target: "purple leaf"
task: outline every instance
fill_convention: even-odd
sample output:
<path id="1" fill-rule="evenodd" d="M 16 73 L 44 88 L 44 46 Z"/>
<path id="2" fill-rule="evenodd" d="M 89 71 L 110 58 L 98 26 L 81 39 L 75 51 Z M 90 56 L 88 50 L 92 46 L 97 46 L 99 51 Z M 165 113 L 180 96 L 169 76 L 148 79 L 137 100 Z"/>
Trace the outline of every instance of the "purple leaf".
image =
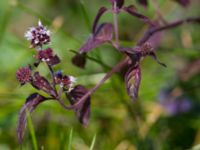
<path id="1" fill-rule="evenodd" d="M 163 63 L 159 61 L 155 53 L 154 52 L 150 52 L 149 55 L 150 56 L 159 64 L 164 67 L 167 67 L 166 64 Z"/>
<path id="2" fill-rule="evenodd" d="M 130 67 L 125 75 L 125 82 L 127 90 L 129 95 L 132 99 L 132 100 L 136 100 L 138 96 L 138 94 L 141 78 L 141 71 L 139 66 L 132 66 L 134 67 Z"/>
<path id="3" fill-rule="evenodd" d="M 86 56 L 85 58 L 86 53 L 81 53 L 83 54 L 77 54 L 72 58 L 72 62 L 74 65 L 79 67 L 83 69 L 85 67 L 86 61 Z"/>
<path id="4" fill-rule="evenodd" d="M 103 7 L 102 7 L 99 9 L 94 21 L 92 31 L 93 35 L 96 31 L 96 28 L 99 20 L 102 15 L 107 11 L 107 8 Z"/>
<path id="5" fill-rule="evenodd" d="M 148 1 L 146 0 L 137 0 L 139 4 L 140 4 L 146 7 L 147 5 L 148 7 Z"/>
<path id="6" fill-rule="evenodd" d="M 184 7 L 186 7 L 190 4 L 190 0 L 175 0 L 175 1 Z"/>
<path id="7" fill-rule="evenodd" d="M 163 36 L 162 32 L 158 32 L 156 33 L 151 35 L 151 37 L 146 41 L 150 43 L 151 43 L 152 47 L 157 48 L 160 44 Z M 155 20 L 157 21 L 153 21 L 154 25 L 155 26 L 150 26 L 148 30 L 147 30 L 145 34 L 144 32 L 144 35 L 148 34 L 149 31 L 153 31 L 155 29 L 160 27 L 159 21 Z"/>
<path id="8" fill-rule="evenodd" d="M 42 96 L 37 93 L 34 93 L 32 94 L 27 98 L 25 103 L 21 109 L 19 115 L 18 123 L 17 128 L 17 136 L 20 144 L 21 143 L 22 143 L 25 131 L 27 118 L 26 113 L 26 111 L 29 111 L 30 113 L 34 110 L 35 110 L 38 105 L 42 102 L 46 100 L 46 98 Z"/>
<path id="9" fill-rule="evenodd" d="M 131 6 L 125 7 L 123 9 L 124 11 L 130 14 L 135 17 L 139 18 L 140 19 L 146 23 L 150 25 L 154 25 L 149 18 L 143 15 L 138 12 L 137 11 L 134 5 L 129 5 Z"/>
<path id="10" fill-rule="evenodd" d="M 32 83 L 32 86 L 38 89 L 39 90 L 41 90 L 52 96 L 56 96 L 55 90 L 53 88 L 46 78 L 41 76 L 39 73 L 40 72 L 36 72 L 34 75 Z"/>
<path id="11" fill-rule="evenodd" d="M 90 37 L 89 38 L 85 44 L 79 49 L 79 52 L 82 53 L 87 52 L 99 46 L 100 45 L 111 41 L 113 37 L 113 25 L 109 23 L 104 23 L 100 25 L 95 33 L 96 34 L 94 34 Z"/>
<path id="12" fill-rule="evenodd" d="M 88 97 L 84 103 L 77 108 L 75 109 L 76 115 L 81 123 L 86 126 L 88 123 L 90 115 L 90 97 Z M 78 86 L 75 86 L 73 90 L 69 93 L 70 101 L 70 102 L 72 105 L 76 103 L 88 92 L 86 88 L 81 85 L 76 85 Z"/>

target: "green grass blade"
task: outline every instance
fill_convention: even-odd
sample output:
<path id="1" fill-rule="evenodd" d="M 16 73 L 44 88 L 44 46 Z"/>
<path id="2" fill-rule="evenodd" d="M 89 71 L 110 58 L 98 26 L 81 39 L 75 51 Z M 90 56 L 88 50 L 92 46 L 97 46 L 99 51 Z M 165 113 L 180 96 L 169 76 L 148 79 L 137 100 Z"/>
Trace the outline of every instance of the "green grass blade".
<path id="1" fill-rule="evenodd" d="M 3 39 L 6 32 L 6 30 L 8 26 L 10 20 L 12 16 L 12 11 L 13 13 L 12 9 L 13 11 L 12 7 L 8 7 L 3 18 L 3 21 L 1 22 L 0 29 L 0 34 L 1 32 L 0 37 L 0 44 Z"/>
<path id="2" fill-rule="evenodd" d="M 84 20 L 89 32 L 91 31 L 91 25 L 90 21 L 89 16 L 85 8 L 84 1 L 82 0 L 80 0 L 80 8 L 83 15 Z"/>
<path id="3" fill-rule="evenodd" d="M 26 111 L 28 126 L 28 128 L 30 132 L 33 145 L 34 150 L 38 150 L 37 142 L 34 129 L 32 121 L 30 116 L 30 112 L 28 111 Z"/>
<path id="4" fill-rule="evenodd" d="M 95 145 L 96 139 L 96 134 L 95 134 L 92 141 L 91 145 L 89 150 L 93 150 Z"/>
<path id="5" fill-rule="evenodd" d="M 73 131 L 73 127 L 70 131 L 68 145 L 68 150 L 71 150 L 72 149 L 72 145 Z"/>

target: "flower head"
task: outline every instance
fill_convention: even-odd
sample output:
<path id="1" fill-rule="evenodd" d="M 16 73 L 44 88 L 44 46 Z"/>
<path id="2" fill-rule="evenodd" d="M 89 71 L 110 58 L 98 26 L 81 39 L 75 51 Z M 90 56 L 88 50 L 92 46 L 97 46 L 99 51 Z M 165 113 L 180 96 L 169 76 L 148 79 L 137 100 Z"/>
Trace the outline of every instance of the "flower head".
<path id="1" fill-rule="evenodd" d="M 28 41 L 31 41 L 31 47 L 32 47 L 36 48 L 40 50 L 41 46 L 45 44 L 48 44 L 50 41 L 50 31 L 46 29 L 46 26 L 45 28 L 39 20 L 38 25 L 37 27 L 33 27 L 29 28 L 29 30 L 25 33 L 24 37 L 25 35 L 25 39 L 26 37 Z"/>
<path id="2" fill-rule="evenodd" d="M 18 81 L 19 81 L 21 85 L 23 85 L 28 82 L 30 82 L 32 77 L 31 74 L 31 69 L 28 67 L 22 67 L 21 69 L 20 67 L 16 73 L 16 77 Z"/>
<path id="3" fill-rule="evenodd" d="M 58 64 L 60 61 L 59 57 L 58 56 L 53 54 L 53 50 L 51 48 L 47 48 L 49 49 L 43 50 L 38 51 L 37 56 L 36 54 L 36 59 L 40 60 L 41 61 L 45 62 L 49 65 L 51 66 L 54 65 Z"/>
<path id="4" fill-rule="evenodd" d="M 54 78 L 57 85 L 58 83 L 60 86 L 61 87 L 67 88 L 69 92 L 70 91 L 74 88 L 73 87 L 75 82 L 76 82 L 76 78 L 72 76 L 65 75 L 63 76 L 61 71 L 60 71 L 56 72 L 56 73 Z"/>

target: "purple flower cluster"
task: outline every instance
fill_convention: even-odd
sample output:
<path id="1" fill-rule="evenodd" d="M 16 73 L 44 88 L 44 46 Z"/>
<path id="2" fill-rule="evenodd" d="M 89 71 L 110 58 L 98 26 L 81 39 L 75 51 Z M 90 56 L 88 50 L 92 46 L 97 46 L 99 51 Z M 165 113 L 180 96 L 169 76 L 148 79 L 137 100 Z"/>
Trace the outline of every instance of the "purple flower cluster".
<path id="1" fill-rule="evenodd" d="M 50 42 L 50 36 L 51 32 L 48 30 L 47 29 L 47 28 L 42 25 L 41 20 L 40 22 L 39 20 L 38 25 L 37 27 L 33 27 L 29 28 L 29 29 L 25 34 L 25 38 L 26 36 L 27 40 L 31 41 L 31 47 L 35 48 L 39 50 L 40 50 L 43 45 L 51 43 Z"/>
<path id="2" fill-rule="evenodd" d="M 20 67 L 16 73 L 16 77 L 17 79 L 20 83 L 22 85 L 26 84 L 26 83 L 31 81 L 32 77 L 32 75 L 30 67 L 22 67 L 21 69 Z"/>
<path id="3" fill-rule="evenodd" d="M 134 5 L 125 6 L 125 0 L 108 0 L 112 4 L 111 8 L 101 7 L 98 11 L 93 23 L 91 35 L 84 44 L 80 47 L 79 51 L 72 59 L 73 64 L 74 64 L 81 68 L 85 68 L 87 53 L 96 48 L 106 43 L 111 46 L 119 52 L 126 56 L 126 57 L 110 70 L 93 88 L 88 91 L 83 85 L 75 85 L 76 79 L 72 76 L 64 74 L 60 71 L 54 71 L 54 66 L 59 64 L 61 61 L 59 57 L 55 54 L 53 49 L 49 47 L 44 49 L 44 45 L 48 45 L 51 40 L 51 33 L 39 20 L 38 26 L 29 28 L 29 29 L 25 34 L 25 36 L 32 46 L 29 47 L 36 49 L 34 57 L 35 59 L 35 63 L 26 67 L 19 68 L 16 74 L 16 78 L 22 86 L 29 82 L 32 86 L 32 87 L 45 93 L 46 97 L 36 92 L 29 95 L 20 112 L 17 131 L 19 141 L 22 142 L 26 125 L 26 113 L 27 109 L 31 113 L 41 103 L 48 100 L 55 100 L 65 109 L 74 110 L 77 118 L 83 125 L 87 125 L 90 117 L 90 95 L 115 73 L 120 71 L 126 67 L 124 80 L 128 95 L 129 95 L 132 100 L 137 100 L 141 79 L 141 64 L 142 59 L 148 56 L 152 57 L 156 62 L 162 66 L 166 67 L 166 65 L 158 60 L 156 55 L 154 46 L 156 42 L 152 36 L 161 31 L 177 27 L 185 23 L 200 23 L 200 17 L 193 17 L 175 21 L 170 23 L 166 23 L 162 16 L 153 21 L 138 11 Z M 134 17 L 148 25 L 148 29 L 144 33 L 142 37 L 135 46 L 131 47 L 122 46 L 120 42 L 118 22 L 118 15 L 121 13 L 126 13 Z M 184 112 L 190 110 L 190 105 L 186 99 L 176 100 L 181 98 L 167 96 L 164 92 L 165 98 L 171 101 L 162 101 L 161 104 L 166 107 L 166 109 L 169 113 L 174 114 L 178 112 Z M 48 78 L 43 76 L 38 72 L 34 70 L 43 62 L 48 68 L 51 76 L 51 80 Z M 101 18 L 106 13 L 112 13 L 113 17 L 113 22 L 109 22 L 99 23 Z M 190 1 L 188 0 L 175 0 L 183 6 L 187 6 Z M 148 0 L 136 0 L 144 6 L 148 7 Z M 68 107 L 63 100 L 63 94 L 65 98 L 70 104 Z M 162 22 L 161 26 L 158 22 Z"/>
<path id="4" fill-rule="evenodd" d="M 25 33 L 25 37 L 31 42 L 31 47 L 36 49 L 34 57 L 36 62 L 31 66 L 19 68 L 16 73 L 16 77 L 21 85 L 25 85 L 27 83 L 31 83 L 32 87 L 40 91 L 44 92 L 49 96 L 44 96 L 38 93 L 34 93 L 30 94 L 25 103 L 21 109 L 19 117 L 18 127 L 17 131 L 19 142 L 22 142 L 25 126 L 26 128 L 26 110 L 31 112 L 41 103 L 48 100 L 56 100 L 63 108 L 68 109 L 72 109 L 74 110 L 79 121 L 85 125 L 87 124 L 89 119 L 90 113 L 90 97 L 85 102 L 78 105 L 78 107 L 73 107 L 74 102 L 79 102 L 80 98 L 85 95 L 88 91 L 81 85 L 75 85 L 76 81 L 75 77 L 68 75 L 62 74 L 61 71 L 54 72 L 54 65 L 60 64 L 60 59 L 54 52 L 52 48 L 42 49 L 43 45 L 49 44 L 50 40 L 50 32 L 47 28 L 43 26 L 40 20 L 37 27 L 32 27 Z M 33 70 L 38 67 L 39 67 L 40 63 L 45 63 L 48 68 L 51 75 L 51 81 L 46 77 L 42 76 L 39 72 Z M 65 94 L 67 99 L 72 106 L 66 106 L 62 99 L 62 94 Z"/>

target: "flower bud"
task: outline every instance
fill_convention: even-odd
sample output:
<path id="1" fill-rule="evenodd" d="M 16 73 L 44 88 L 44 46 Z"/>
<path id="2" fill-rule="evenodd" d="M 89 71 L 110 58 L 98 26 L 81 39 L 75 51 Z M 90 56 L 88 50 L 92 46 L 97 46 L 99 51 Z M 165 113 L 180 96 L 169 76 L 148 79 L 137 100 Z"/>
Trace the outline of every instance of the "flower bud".
<path id="1" fill-rule="evenodd" d="M 30 82 L 31 78 L 32 78 L 31 73 L 31 69 L 28 67 L 22 67 L 21 69 L 20 67 L 16 73 L 16 77 L 18 81 L 19 81 L 21 85 L 23 85 L 28 82 Z"/>

